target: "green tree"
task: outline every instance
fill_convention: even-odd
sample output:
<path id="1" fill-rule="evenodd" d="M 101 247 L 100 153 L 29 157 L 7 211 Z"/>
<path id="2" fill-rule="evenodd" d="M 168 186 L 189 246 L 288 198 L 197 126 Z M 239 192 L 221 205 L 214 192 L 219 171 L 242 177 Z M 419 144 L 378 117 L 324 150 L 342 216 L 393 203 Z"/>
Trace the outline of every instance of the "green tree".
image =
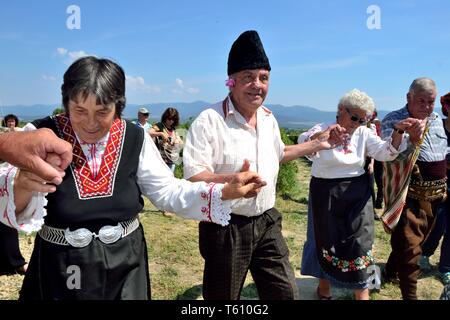
<path id="1" fill-rule="evenodd" d="M 55 115 L 60 114 L 65 112 L 64 109 L 65 108 L 59 107 L 58 107 L 54 109 L 52 115 Z"/>

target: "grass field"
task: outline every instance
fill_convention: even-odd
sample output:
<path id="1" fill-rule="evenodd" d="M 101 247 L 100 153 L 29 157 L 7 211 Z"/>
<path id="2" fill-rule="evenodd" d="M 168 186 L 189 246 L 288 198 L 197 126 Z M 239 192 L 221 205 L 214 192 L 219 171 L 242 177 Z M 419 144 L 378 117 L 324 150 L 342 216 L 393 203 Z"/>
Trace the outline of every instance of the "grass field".
<path id="1" fill-rule="evenodd" d="M 145 230 L 148 246 L 153 299 L 201 299 L 201 293 L 203 262 L 198 249 L 198 235 L 197 222 L 175 217 L 165 217 L 146 200 L 145 210 L 141 213 L 141 221 Z M 317 285 L 317 280 L 313 278 L 300 276 L 299 268 L 303 244 L 306 236 L 307 216 L 307 198 L 310 175 L 309 168 L 305 161 L 299 160 L 298 180 L 300 181 L 300 188 L 297 193 L 293 194 L 287 199 L 277 198 L 276 208 L 283 213 L 283 233 L 290 249 L 290 260 L 295 269 L 297 281 L 302 299 L 315 299 L 314 291 Z M 420 299 L 438 299 L 443 287 L 441 283 L 436 277 L 436 269 L 432 273 L 422 276 L 418 286 L 418 295 Z M 383 230 L 380 222 L 376 221 L 374 255 L 379 266 L 383 267 L 390 252 L 389 237 Z M 19 275 L 0 276 L 0 299 L 17 299 L 23 277 Z M 394 300 L 401 299 L 400 291 L 397 285 L 390 284 L 382 285 L 380 292 L 372 292 L 371 299 L 384 300 Z M 257 299 L 256 289 L 249 274 L 246 281 L 242 295 L 242 299 Z M 20 240 L 23 255 L 28 259 L 31 253 L 33 240 L 33 236 L 21 236 Z M 333 296 L 339 299 L 353 299 L 350 291 L 333 289 Z M 432 264 L 437 264 L 438 252 L 431 259 Z"/>

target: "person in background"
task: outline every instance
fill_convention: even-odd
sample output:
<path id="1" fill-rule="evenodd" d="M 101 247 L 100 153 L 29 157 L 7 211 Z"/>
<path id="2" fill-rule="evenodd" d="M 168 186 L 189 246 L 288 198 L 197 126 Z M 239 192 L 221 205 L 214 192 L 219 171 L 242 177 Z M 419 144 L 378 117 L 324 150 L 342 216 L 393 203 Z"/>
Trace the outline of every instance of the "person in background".
<path id="1" fill-rule="evenodd" d="M 377 191 L 375 199 L 374 208 L 377 209 L 382 209 L 383 203 L 383 185 L 382 181 L 383 173 L 383 167 L 382 162 L 375 160 L 374 161 L 374 180 L 377 187 Z M 378 116 L 377 109 L 376 111 L 375 109 L 373 118 L 371 122 L 375 126 L 376 134 L 381 137 L 381 122 Z"/>
<path id="2" fill-rule="evenodd" d="M 375 181 L 376 183 L 375 174 L 375 165 L 376 161 L 379 165 L 382 163 L 370 157 L 366 157 L 365 170 L 368 176 L 371 190 L 371 195 L 372 203 L 374 211 L 374 220 L 380 220 L 380 218 L 375 211 L 376 205 L 376 201 L 378 194 L 382 189 L 380 191 L 380 187 L 377 186 L 378 190 L 378 193 L 375 192 Z M 375 122 L 377 115 L 376 108 L 372 115 L 367 123 L 367 127 L 371 129 L 378 137 L 380 132 L 377 132 L 377 128 L 374 122 Z"/>
<path id="3" fill-rule="evenodd" d="M 435 224 L 430 234 L 422 246 L 422 255 L 419 261 L 419 265 L 423 272 L 427 272 L 431 271 L 432 267 L 429 261 L 430 256 L 432 256 L 437 248 L 442 237 L 443 237 L 441 245 L 439 264 L 439 277 L 443 284 L 446 285 L 450 283 L 450 202 L 448 194 L 446 201 L 442 203 L 437 211 L 437 215 Z M 450 105 L 450 93 L 445 94 L 440 100 L 442 107 L 442 114 L 446 117 L 443 121 L 445 132 L 447 139 L 447 153 L 446 157 L 447 163 L 447 190 L 449 190 L 450 182 L 450 119 L 449 115 Z"/>
<path id="4" fill-rule="evenodd" d="M 181 162 L 180 153 L 184 143 L 182 139 L 177 135 L 176 128 L 179 124 L 180 120 L 178 110 L 169 106 L 162 115 L 161 121 L 153 125 L 149 132 L 151 137 L 155 139 L 155 143 L 164 161 L 173 173 L 175 170 L 175 166 Z"/>
<path id="5" fill-rule="evenodd" d="M 12 274 L 16 273 L 24 275 L 28 268 L 28 264 L 22 255 L 20 250 L 18 232 L 15 228 L 10 227 L 0 223 L 0 274 Z M 7 114 L 2 121 L 2 126 L 11 132 L 23 130 L 17 125 L 19 125 L 19 120 L 17 116 L 13 114 Z"/>
<path id="6" fill-rule="evenodd" d="M 19 127 L 19 120 L 17 116 L 13 114 L 7 114 L 2 121 L 2 127 L 6 128 L 10 131 L 22 131 L 22 128 Z"/>
<path id="7" fill-rule="evenodd" d="M 151 126 L 148 122 L 148 121 L 150 114 L 147 108 L 143 107 L 142 107 L 138 109 L 138 113 L 137 115 L 138 117 L 137 121 L 133 121 L 134 124 L 141 128 L 146 132 L 147 132 L 150 130 Z"/>
<path id="8" fill-rule="evenodd" d="M 182 139 L 177 135 L 176 128 L 179 124 L 179 114 L 176 108 L 168 107 L 161 116 L 161 121 L 155 124 L 150 128 L 149 133 L 154 140 L 163 160 L 172 172 L 175 172 L 176 164 L 181 163 L 180 153 L 184 143 Z M 173 217 L 174 213 L 167 211 L 162 211 L 162 214 L 167 217 Z"/>

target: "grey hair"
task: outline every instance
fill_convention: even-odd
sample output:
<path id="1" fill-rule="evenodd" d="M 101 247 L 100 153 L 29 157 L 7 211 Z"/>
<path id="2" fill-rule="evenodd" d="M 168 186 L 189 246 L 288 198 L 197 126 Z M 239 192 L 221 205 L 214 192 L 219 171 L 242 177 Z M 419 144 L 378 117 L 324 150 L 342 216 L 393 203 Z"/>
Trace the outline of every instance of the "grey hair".
<path id="1" fill-rule="evenodd" d="M 425 77 L 421 77 L 416 79 L 414 79 L 409 88 L 409 93 L 410 95 L 414 95 L 416 93 L 426 91 L 424 92 L 429 92 L 436 91 L 436 85 L 434 81 L 430 78 Z"/>
<path id="2" fill-rule="evenodd" d="M 364 92 L 357 89 L 353 89 L 347 93 L 341 98 L 339 102 L 339 106 L 353 109 L 353 108 L 362 110 L 366 112 L 367 116 L 371 116 L 375 109 L 375 105 L 373 99 Z"/>

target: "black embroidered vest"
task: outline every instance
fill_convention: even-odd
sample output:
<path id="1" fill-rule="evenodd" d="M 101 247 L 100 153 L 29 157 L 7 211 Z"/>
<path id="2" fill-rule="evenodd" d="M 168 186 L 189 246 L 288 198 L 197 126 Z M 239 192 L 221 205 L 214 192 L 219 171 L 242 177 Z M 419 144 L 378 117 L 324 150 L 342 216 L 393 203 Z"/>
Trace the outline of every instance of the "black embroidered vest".
<path id="1" fill-rule="evenodd" d="M 91 173 L 88 164 L 70 124 L 69 118 L 65 115 L 58 115 L 34 121 L 33 124 L 38 128 L 48 128 L 52 130 L 61 138 L 72 144 L 74 156 L 71 165 L 66 169 L 63 181 L 57 188 L 56 192 L 47 195 L 47 215 L 44 220 L 46 224 L 53 227 L 74 229 L 83 227 L 95 232 L 103 225 L 114 225 L 118 222 L 134 218 L 142 210 L 144 203 L 140 190 L 136 182 L 136 176 L 140 153 L 144 139 L 144 131 L 128 121 L 117 119 L 113 122 L 99 172 L 95 178 Z"/>

